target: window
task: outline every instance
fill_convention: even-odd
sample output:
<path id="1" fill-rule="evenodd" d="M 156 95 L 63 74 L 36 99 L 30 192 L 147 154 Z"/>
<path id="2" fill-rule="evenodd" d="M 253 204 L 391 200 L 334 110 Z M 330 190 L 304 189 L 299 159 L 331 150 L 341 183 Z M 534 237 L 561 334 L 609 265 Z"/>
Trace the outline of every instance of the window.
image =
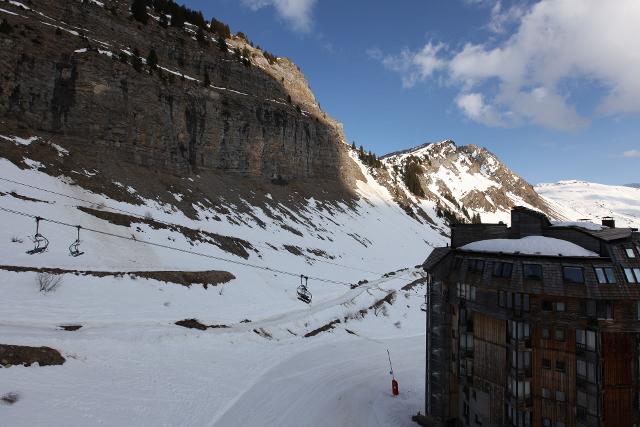
<path id="1" fill-rule="evenodd" d="M 548 418 L 543 418 L 542 421 L 542 427 L 551 427 L 551 420 Z"/>
<path id="2" fill-rule="evenodd" d="M 555 393 L 555 400 L 559 402 L 564 402 L 566 399 L 565 393 L 562 391 L 557 390 Z"/>
<path id="3" fill-rule="evenodd" d="M 542 388 L 542 398 L 545 399 L 550 399 L 551 397 L 551 392 L 550 390 L 546 388 Z"/>
<path id="4" fill-rule="evenodd" d="M 568 267 L 564 266 L 563 269 L 563 275 L 564 281 L 572 283 L 584 283 L 584 272 L 582 267 Z"/>
<path id="5" fill-rule="evenodd" d="M 615 276 L 613 268 L 609 267 L 603 267 L 605 268 L 597 267 L 596 266 L 595 271 L 597 277 L 598 283 L 603 284 L 611 284 L 616 283 Z"/>
<path id="6" fill-rule="evenodd" d="M 586 408 L 587 406 L 587 394 L 583 391 L 578 390 L 577 393 L 577 406 L 579 407 Z"/>
<path id="7" fill-rule="evenodd" d="M 640 268 L 624 268 L 625 277 L 626 277 L 628 283 L 640 283 Z"/>
<path id="8" fill-rule="evenodd" d="M 513 267 L 513 263 L 499 262 L 494 262 L 493 275 L 495 277 L 504 277 L 506 278 L 511 277 Z"/>
<path id="9" fill-rule="evenodd" d="M 458 298 L 467 300 L 471 301 L 475 301 L 476 299 L 476 287 L 471 285 L 461 283 L 457 283 L 457 294 Z"/>
<path id="10" fill-rule="evenodd" d="M 542 362 L 542 368 L 545 369 L 551 369 L 551 360 L 549 359 L 543 358 L 541 364 Z"/>
<path id="11" fill-rule="evenodd" d="M 518 352 L 513 349 L 511 357 L 511 364 L 512 368 L 517 369 L 529 369 L 531 366 L 531 352 L 523 351 Z"/>
<path id="12" fill-rule="evenodd" d="M 483 260 L 475 259 L 469 259 L 468 262 L 468 269 L 469 271 L 482 272 L 484 268 L 484 262 Z"/>
<path id="13" fill-rule="evenodd" d="M 580 302 L 582 315 L 590 318 L 605 319 L 613 320 L 613 304 L 611 301 L 599 300 L 598 301 L 592 300 L 588 300 Z"/>
<path id="14" fill-rule="evenodd" d="M 627 258 L 635 258 L 636 256 L 634 251 L 633 248 L 625 248 L 625 253 L 626 251 Z"/>
<path id="15" fill-rule="evenodd" d="M 554 336 L 556 341 L 564 341 L 565 339 L 565 330 L 560 328 L 556 328 L 558 329 L 555 329 Z"/>
<path id="16" fill-rule="evenodd" d="M 596 383 L 597 376 L 596 371 L 596 366 L 593 362 L 589 362 L 581 359 L 576 359 L 576 374 L 578 378 L 585 379 L 591 383 Z"/>
<path id="17" fill-rule="evenodd" d="M 636 315 L 636 319 L 639 320 L 640 320 L 640 300 L 638 301 L 636 301 L 636 311 L 637 311 Z"/>
<path id="18" fill-rule="evenodd" d="M 577 347 L 591 351 L 596 351 L 596 335 L 595 331 L 576 329 L 576 341 Z"/>
<path id="19" fill-rule="evenodd" d="M 461 334 L 460 339 L 460 346 L 462 350 L 468 350 L 472 351 L 474 342 L 473 339 L 474 338 L 472 334 Z"/>
<path id="20" fill-rule="evenodd" d="M 529 398 L 531 393 L 530 388 L 530 381 L 518 381 L 514 378 L 510 378 L 510 388 L 511 394 L 519 398 Z M 517 390 L 517 395 L 516 393 Z"/>
<path id="21" fill-rule="evenodd" d="M 598 411 L 599 407 L 598 400 L 597 396 L 591 395 L 583 391 L 578 390 L 577 393 L 577 399 L 576 399 L 578 407 L 583 408 L 587 410 L 589 414 L 594 415 L 598 415 Z"/>
<path id="22" fill-rule="evenodd" d="M 508 332 L 512 340 L 522 340 L 530 337 L 530 325 L 524 322 L 508 321 Z"/>
<path id="23" fill-rule="evenodd" d="M 509 309 L 513 309 L 519 311 L 530 312 L 530 299 L 529 294 L 517 293 L 510 292 L 506 291 L 498 291 L 498 303 L 500 307 L 504 307 Z"/>
<path id="24" fill-rule="evenodd" d="M 541 334 L 543 339 L 549 339 L 550 335 L 549 330 L 548 328 L 543 328 Z"/>
<path id="25" fill-rule="evenodd" d="M 556 363 L 556 371 L 561 372 L 565 372 L 566 370 L 566 365 L 565 361 L 557 360 Z"/>
<path id="26" fill-rule="evenodd" d="M 523 278 L 531 280 L 542 280 L 542 266 L 538 264 L 523 264 Z"/>
<path id="27" fill-rule="evenodd" d="M 610 301 L 605 301 L 599 300 L 596 305 L 597 317 L 598 319 L 602 319 L 613 320 L 613 303 Z"/>
<path id="28" fill-rule="evenodd" d="M 542 303 L 542 310 L 545 311 L 552 311 L 552 306 L 553 308 L 552 302 L 547 300 L 543 300 Z"/>
<path id="29" fill-rule="evenodd" d="M 558 302 L 554 303 L 554 311 L 559 312 L 565 312 L 566 308 L 565 303 L 563 302 Z"/>

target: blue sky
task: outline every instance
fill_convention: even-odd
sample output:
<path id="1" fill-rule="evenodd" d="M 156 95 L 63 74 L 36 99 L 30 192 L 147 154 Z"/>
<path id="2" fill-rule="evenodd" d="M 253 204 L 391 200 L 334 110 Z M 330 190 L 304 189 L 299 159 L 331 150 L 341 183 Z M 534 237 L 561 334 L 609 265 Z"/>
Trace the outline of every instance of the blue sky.
<path id="1" fill-rule="evenodd" d="M 186 5 L 229 24 L 233 32 L 242 31 L 255 43 L 277 55 L 288 57 L 301 67 L 323 109 L 344 124 L 347 138 L 380 154 L 450 137 L 460 145 L 474 144 L 486 147 L 531 183 L 578 179 L 613 184 L 640 182 L 640 78 L 640 44 L 635 23 L 640 22 L 640 2 L 629 0 L 610 2 L 583 0 L 500 1 L 494 0 L 407 0 L 400 2 L 377 0 L 183 0 Z"/>

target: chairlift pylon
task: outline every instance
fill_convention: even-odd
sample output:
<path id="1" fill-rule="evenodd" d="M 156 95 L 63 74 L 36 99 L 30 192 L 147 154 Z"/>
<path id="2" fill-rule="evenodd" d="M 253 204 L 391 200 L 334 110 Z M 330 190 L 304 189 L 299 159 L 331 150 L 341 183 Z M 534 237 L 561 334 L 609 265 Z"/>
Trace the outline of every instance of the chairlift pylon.
<path id="1" fill-rule="evenodd" d="M 307 286 L 308 282 L 308 277 L 304 275 L 300 275 L 300 284 L 297 289 L 297 293 L 298 299 L 307 304 L 310 304 L 312 300 L 312 295 Z M 304 280 L 304 285 L 303 282 L 303 278 Z"/>
<path id="2" fill-rule="evenodd" d="M 49 240 L 41 234 L 39 232 L 39 223 L 42 218 L 40 217 L 36 217 L 36 232 L 33 238 L 34 248 L 26 252 L 26 253 L 31 255 L 41 253 L 43 252 L 48 248 Z"/>
<path id="3" fill-rule="evenodd" d="M 85 253 L 79 250 L 80 240 L 80 229 L 82 228 L 79 224 L 77 227 L 76 225 L 77 231 L 77 237 L 75 241 L 69 246 L 69 251 L 71 256 L 76 257 L 81 255 Z"/>

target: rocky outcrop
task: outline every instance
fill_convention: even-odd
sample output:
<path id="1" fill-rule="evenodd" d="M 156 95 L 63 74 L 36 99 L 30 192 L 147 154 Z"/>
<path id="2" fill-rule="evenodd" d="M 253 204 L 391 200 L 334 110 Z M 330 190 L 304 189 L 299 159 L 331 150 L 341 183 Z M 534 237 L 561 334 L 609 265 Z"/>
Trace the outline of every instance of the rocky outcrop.
<path id="1" fill-rule="evenodd" d="M 484 148 L 473 145 L 457 146 L 451 139 L 442 142 L 425 144 L 415 148 L 392 153 L 383 157 L 383 163 L 389 176 L 385 179 L 387 186 L 391 181 L 397 198 L 405 203 L 407 199 L 415 198 L 402 184 L 402 174 L 407 162 L 416 162 L 419 166 L 420 172 L 418 178 L 424 194 L 422 199 L 434 202 L 441 211 L 447 211 L 451 217 L 455 216 L 458 220 L 471 221 L 473 214 L 478 213 L 495 220 L 505 214 L 505 221 L 512 206 L 524 204 L 541 211 L 553 218 L 561 217 L 543 198 L 539 196 L 531 185 L 504 165 L 496 156 Z M 385 174 L 378 174 L 383 179 Z"/>
<path id="2" fill-rule="evenodd" d="M 0 44 L 3 53 L 0 57 L 0 117 L 5 131 L 22 129 L 44 137 L 54 136 L 57 143 L 100 159 L 116 159 L 160 170 L 176 173 L 207 171 L 221 171 L 268 179 L 280 176 L 283 180 L 314 178 L 344 180 L 349 161 L 345 153 L 341 126 L 321 112 L 302 74 L 288 60 L 279 59 L 270 65 L 259 50 L 250 48 L 250 66 L 234 51 L 233 46 L 244 47 L 240 39 L 229 40 L 228 53 L 221 50 L 210 32 L 205 43 L 196 41 L 193 28 L 187 24 L 184 29 L 164 28 L 153 18 L 145 26 L 131 19 L 126 1 L 93 2 L 50 0 L 39 2 L 25 0 L 24 7 L 15 2 L 2 2 L 1 19 L 7 19 L 14 31 L 0 35 Z M 157 52 L 159 69 L 152 71 L 144 63 L 135 70 L 134 48 L 142 59 L 153 49 Z M 205 88 L 203 81 L 208 78 L 211 84 Z"/>

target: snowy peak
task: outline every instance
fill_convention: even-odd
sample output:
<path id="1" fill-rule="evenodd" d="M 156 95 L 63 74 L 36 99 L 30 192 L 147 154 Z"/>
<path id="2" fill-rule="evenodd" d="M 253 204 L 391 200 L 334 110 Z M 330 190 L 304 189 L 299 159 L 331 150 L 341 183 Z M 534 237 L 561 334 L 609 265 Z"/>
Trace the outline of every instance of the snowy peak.
<path id="1" fill-rule="evenodd" d="M 386 155 L 382 159 L 392 181 L 407 193 L 407 197 L 417 201 L 416 196 L 436 203 L 438 215 L 443 215 L 449 218 L 466 221 L 477 220 L 478 214 L 481 220 L 490 222 L 509 221 L 509 210 L 517 204 L 542 211 L 554 218 L 563 218 L 562 214 L 538 195 L 530 184 L 508 168 L 492 153 L 485 148 L 474 145 L 457 146 L 453 140 L 424 144 L 414 148 Z"/>

